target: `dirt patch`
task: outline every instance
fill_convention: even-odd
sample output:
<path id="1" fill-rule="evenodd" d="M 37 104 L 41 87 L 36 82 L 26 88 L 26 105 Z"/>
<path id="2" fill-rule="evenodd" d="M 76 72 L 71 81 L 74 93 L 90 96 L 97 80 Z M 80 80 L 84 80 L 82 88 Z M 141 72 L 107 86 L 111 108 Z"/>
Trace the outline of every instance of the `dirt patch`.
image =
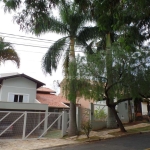
<path id="1" fill-rule="evenodd" d="M 34 139 L 30 139 L 26 140 L 0 140 L 0 150 L 28 150 L 39 149 L 49 147 L 59 146 L 67 144 L 73 144 L 78 143 L 78 142 L 70 140 L 58 139 L 38 139 L 40 140 Z"/>

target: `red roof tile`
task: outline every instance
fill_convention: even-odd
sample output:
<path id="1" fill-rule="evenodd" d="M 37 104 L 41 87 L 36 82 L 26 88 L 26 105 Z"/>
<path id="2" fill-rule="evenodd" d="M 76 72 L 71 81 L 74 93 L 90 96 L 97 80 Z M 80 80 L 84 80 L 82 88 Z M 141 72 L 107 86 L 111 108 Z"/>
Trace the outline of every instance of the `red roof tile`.
<path id="1" fill-rule="evenodd" d="M 55 91 L 50 89 L 51 88 L 41 87 L 37 89 L 37 92 L 43 92 L 56 93 Z"/>
<path id="2" fill-rule="evenodd" d="M 63 97 L 62 96 L 58 96 L 53 94 L 47 94 L 37 93 L 36 98 L 40 103 L 44 104 L 48 104 L 49 107 L 60 108 L 68 108 L 70 107 L 66 105 L 63 103 L 69 104 L 70 102 Z"/>

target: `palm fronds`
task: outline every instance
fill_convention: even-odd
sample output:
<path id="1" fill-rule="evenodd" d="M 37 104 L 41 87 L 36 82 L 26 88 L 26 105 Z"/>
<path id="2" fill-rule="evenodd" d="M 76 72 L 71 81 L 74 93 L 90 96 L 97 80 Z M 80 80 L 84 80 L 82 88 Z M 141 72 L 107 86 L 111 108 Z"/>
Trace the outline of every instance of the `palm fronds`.
<path id="1" fill-rule="evenodd" d="M 65 38 L 62 38 L 57 41 L 52 45 L 44 56 L 42 60 L 42 68 L 45 73 L 50 73 L 51 75 L 52 71 L 52 70 L 56 70 L 59 62 L 64 50 L 66 49 L 66 41 L 67 37 L 63 37 Z"/>
<path id="2" fill-rule="evenodd" d="M 4 42 L 4 39 L 2 38 L 0 38 L 0 64 L 2 62 L 3 63 L 8 60 L 12 61 L 12 62 L 16 63 L 16 64 L 19 69 L 20 63 L 20 59 L 18 55 L 12 46 L 9 42 Z"/>

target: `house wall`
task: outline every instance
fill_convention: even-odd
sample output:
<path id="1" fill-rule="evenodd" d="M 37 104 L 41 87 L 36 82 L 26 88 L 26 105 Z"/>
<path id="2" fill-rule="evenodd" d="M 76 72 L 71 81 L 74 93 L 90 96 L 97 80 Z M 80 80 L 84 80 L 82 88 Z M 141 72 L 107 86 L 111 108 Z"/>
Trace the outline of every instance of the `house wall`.
<path id="1" fill-rule="evenodd" d="M 119 103 L 118 105 L 117 112 L 118 110 L 118 115 L 122 122 L 125 123 L 129 122 L 128 109 L 128 102 L 121 102 L 123 103 Z"/>
<path id="2" fill-rule="evenodd" d="M 34 82 L 23 77 L 15 77 L 17 78 L 12 78 L 4 80 L 0 91 L 0 101 L 8 101 L 8 95 L 9 93 L 22 94 L 29 94 L 29 103 L 34 103 L 36 98 L 36 88 L 37 84 Z"/>
<path id="3" fill-rule="evenodd" d="M 31 111 L 35 110 L 35 111 L 39 110 L 48 112 L 48 105 L 46 104 L 30 103 L 31 104 L 27 103 L 19 103 L 5 102 L 0 102 L 0 111 L 3 110 L 10 110 L 11 111 L 16 110 L 14 111 L 18 110 L 22 111 L 29 110 L 33 110 Z"/>
<path id="4" fill-rule="evenodd" d="M 77 103 L 81 105 L 82 108 L 86 108 L 89 109 L 90 108 L 90 104 L 93 103 L 93 100 L 85 100 L 85 98 L 78 98 Z"/>
<path id="5" fill-rule="evenodd" d="M 116 107 L 117 112 L 118 110 L 118 115 L 122 122 L 125 123 L 129 122 L 128 109 L 128 102 L 126 101 L 127 102 L 123 102 L 119 103 Z M 96 110 L 103 109 L 106 114 L 109 112 L 107 112 L 108 110 L 108 106 L 106 106 L 106 101 L 97 101 L 99 102 L 94 102 L 94 110 Z M 131 101 L 132 111 L 132 116 L 134 113 L 134 106 L 133 101 Z"/>
<path id="6" fill-rule="evenodd" d="M 142 110 L 142 115 L 147 115 L 148 113 L 147 106 L 147 102 L 141 102 Z"/>

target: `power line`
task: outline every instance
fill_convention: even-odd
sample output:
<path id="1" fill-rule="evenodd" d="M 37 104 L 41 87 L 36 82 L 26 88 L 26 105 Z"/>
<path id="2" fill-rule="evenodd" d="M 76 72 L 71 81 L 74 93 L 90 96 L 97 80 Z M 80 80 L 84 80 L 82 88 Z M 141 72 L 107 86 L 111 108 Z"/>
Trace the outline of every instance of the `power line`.
<path id="1" fill-rule="evenodd" d="M 45 47 L 34 45 L 29 45 L 25 44 L 15 43 L 9 42 L 10 44 L 22 45 L 23 46 L 34 47 L 43 48 L 47 48 L 48 49 L 50 47 Z M 85 53 L 82 51 L 74 51 L 76 52 L 80 52 Z M 4 42 L 4 43 L 8 43 L 8 42 Z M 62 50 L 64 49 L 60 49 L 58 50 Z M 68 51 L 70 50 L 65 50 Z"/>
<path id="2" fill-rule="evenodd" d="M 9 42 L 11 44 L 19 45 L 31 47 L 44 48 L 48 49 L 50 47 L 40 46 L 36 45 L 24 44 L 17 43 Z M 85 53 L 83 51 L 79 51 L 75 50 L 75 52 L 80 52 Z M 32 51 L 34 53 L 42 53 L 40 52 L 34 52 Z M 23 51 L 25 52 L 31 52 L 31 51 Z M 15 50 L 18 51 L 22 51 L 24 50 Z M 113 55 L 111 54 L 106 54 L 109 55 Z M 24 37 L 26 36 L 22 36 L 20 37 Z M 9 34 L 12 35 L 14 34 Z M 18 36 L 20 35 L 15 35 Z M 28 37 L 31 38 L 33 37 Z M 40 39 L 43 40 L 45 39 Z M 6 43 L 8 42 L 3 42 Z M 62 50 L 64 49 L 59 49 Z M 148 51 L 147 49 L 146 51 Z M 1 32 L 0 31 L 0 33 L 1 33 Z M 5 34 L 5 33 L 4 32 L 4 34 Z M 35 37 L 35 39 L 36 39 L 36 38 Z M 48 41 L 49 41 L 49 40 L 48 39 Z M 51 41 L 51 40 L 50 39 L 50 41 Z M 44 54 L 44 53 L 43 52 L 43 54 Z M 103 52 L 103 54 L 104 54 L 104 53 Z"/>
<path id="3" fill-rule="evenodd" d="M 22 38 L 24 40 L 37 41 L 37 42 L 50 43 L 48 42 L 53 43 L 57 42 L 56 41 L 52 40 L 43 39 L 31 37 L 18 35 L 5 33 L 1 32 L 0 33 L 1 35 L 2 33 L 2 37 L 4 33 L 5 37 L 13 38 L 18 39 Z M 78 45 L 80 44 L 76 45 L 75 46 L 75 47 L 79 47 L 83 45 Z M 68 43 L 64 44 L 70 46 L 70 44 L 66 44 Z M 13 36 L 15 37 L 10 37 Z M 6 35 L 7 35 L 7 36 L 6 37 Z"/>
<path id="4" fill-rule="evenodd" d="M 29 45 L 25 44 L 15 43 L 9 42 L 10 44 L 14 44 L 19 45 L 32 47 L 45 48 L 49 49 L 48 48 L 50 47 L 46 47 L 34 45 Z M 6 43 L 8 42 L 3 42 Z"/>
<path id="5" fill-rule="evenodd" d="M 11 34 L 0 32 L 0 34 L 8 35 L 20 37 L 30 39 L 32 40 L 33 39 L 41 41 L 44 41 L 51 42 L 49 41 L 53 42 L 57 42 L 53 40 L 41 39 L 36 38 L 32 37 L 24 36 L 19 35 Z"/>
<path id="6" fill-rule="evenodd" d="M 24 40 L 28 40 L 38 42 L 49 43 L 53 43 L 53 41 L 43 41 L 36 39 L 30 39 L 17 37 L 5 36 L 3 37 L 5 37 L 17 39 Z M 2 36 L 3 36 L 3 35 L 2 34 Z"/>

